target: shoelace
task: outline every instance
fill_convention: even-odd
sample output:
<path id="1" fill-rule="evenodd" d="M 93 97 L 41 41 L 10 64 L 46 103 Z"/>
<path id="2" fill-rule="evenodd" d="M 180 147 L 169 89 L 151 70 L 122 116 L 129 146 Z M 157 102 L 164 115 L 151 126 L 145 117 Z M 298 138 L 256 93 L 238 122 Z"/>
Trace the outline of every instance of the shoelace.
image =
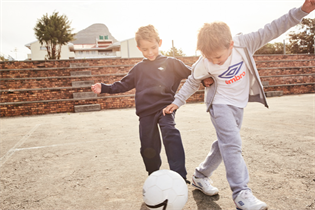
<path id="1" fill-rule="evenodd" d="M 245 199 L 247 199 L 251 201 L 256 201 L 256 197 L 250 192 L 252 191 L 246 190 L 240 192 L 240 196 Z"/>
<path id="2" fill-rule="evenodd" d="M 205 178 L 206 181 L 205 182 L 208 186 L 212 186 L 210 185 L 213 184 L 213 181 L 209 178 Z"/>

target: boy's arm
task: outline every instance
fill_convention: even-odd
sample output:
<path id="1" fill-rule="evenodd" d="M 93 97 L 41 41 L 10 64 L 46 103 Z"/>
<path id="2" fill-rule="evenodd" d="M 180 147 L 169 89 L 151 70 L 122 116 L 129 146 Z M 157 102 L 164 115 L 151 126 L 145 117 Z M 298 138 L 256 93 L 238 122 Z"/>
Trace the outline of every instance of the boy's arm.
<path id="1" fill-rule="evenodd" d="M 178 107 L 179 107 L 185 104 L 187 99 L 199 89 L 201 82 L 201 80 L 198 80 L 194 78 L 193 74 L 191 74 L 185 82 L 184 84 L 175 96 L 175 100 L 172 102 Z"/>
<path id="2" fill-rule="evenodd" d="M 188 78 L 188 77 L 191 73 L 191 67 L 187 65 L 182 61 L 181 60 L 175 59 L 174 62 L 174 67 L 173 65 L 174 70 L 178 76 L 182 79 L 184 79 Z"/>
<path id="3" fill-rule="evenodd" d="M 296 25 L 310 12 L 314 10 L 315 0 L 305 0 L 303 6 L 299 8 L 293 8 L 286 14 L 266 25 L 261 29 L 256 32 L 249 33 L 239 37 L 241 43 L 239 44 L 241 45 L 245 44 L 249 51 L 253 54 L 260 48 L 272 40 L 278 37 L 287 31 L 287 30 Z"/>
<path id="4" fill-rule="evenodd" d="M 104 83 L 101 83 L 101 93 L 110 93 L 110 94 L 126 92 L 134 88 L 135 88 L 134 76 L 135 72 L 135 68 L 134 68 L 130 70 L 128 74 L 119 81 L 115 82 L 112 84 L 108 85 Z"/>
<path id="5" fill-rule="evenodd" d="M 201 83 L 205 78 L 209 77 L 209 74 L 203 62 L 203 58 L 201 55 L 198 60 L 192 65 L 191 70 L 191 75 L 189 75 L 184 84 L 175 96 L 175 99 L 172 104 L 175 104 L 178 108 L 186 103 L 186 100 L 199 89 Z"/>
<path id="6" fill-rule="evenodd" d="M 201 80 L 198 80 L 193 77 L 193 74 L 191 74 L 186 81 L 182 87 L 175 96 L 175 100 L 169 105 L 165 108 L 163 110 L 163 115 L 168 114 L 170 114 L 181 106 L 185 104 L 187 99 L 194 93 L 198 90 L 201 82 Z"/>

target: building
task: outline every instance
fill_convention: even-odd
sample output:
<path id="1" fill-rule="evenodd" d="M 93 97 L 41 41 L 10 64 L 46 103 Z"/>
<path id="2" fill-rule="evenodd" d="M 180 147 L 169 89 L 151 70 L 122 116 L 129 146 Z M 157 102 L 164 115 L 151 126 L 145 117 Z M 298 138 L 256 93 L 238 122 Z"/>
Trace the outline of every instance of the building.
<path id="1" fill-rule="evenodd" d="M 35 41 L 30 43 L 25 45 L 25 46 L 31 50 L 31 53 L 27 55 L 29 61 L 30 60 L 43 60 L 47 59 L 47 56 L 48 54 L 45 46 L 41 45 L 39 41 Z M 70 52 L 69 48 L 67 45 L 63 45 L 61 49 L 60 59 L 74 59 L 75 55 L 73 52 Z"/>
<path id="2" fill-rule="evenodd" d="M 134 38 L 127 39 L 123 41 L 119 42 L 112 36 L 105 24 L 94 24 L 89 27 L 85 29 L 78 32 L 75 37 L 75 40 L 67 45 L 62 46 L 61 53 L 61 59 L 70 59 L 105 58 L 112 57 L 123 58 L 134 58 L 143 57 L 141 52 L 137 47 L 136 42 Z M 24 46 L 26 46 L 31 50 L 31 54 L 27 55 L 29 60 L 44 60 L 47 53 L 45 46 L 40 45 L 39 41 L 35 41 Z"/>
<path id="3" fill-rule="evenodd" d="M 123 58 L 143 58 L 143 56 L 141 52 L 137 47 L 137 44 L 135 38 L 131 38 L 120 42 L 120 57 Z"/>
<path id="4" fill-rule="evenodd" d="M 69 50 L 75 54 L 75 59 L 94 58 L 118 57 L 121 58 L 136 58 L 143 57 L 142 53 L 141 52 L 137 47 L 137 46 L 136 42 L 134 38 L 129 39 L 119 42 L 113 43 L 112 40 L 108 40 L 107 36 L 99 36 L 99 38 L 95 40 L 95 44 L 76 44 L 70 43 L 69 46 Z"/>

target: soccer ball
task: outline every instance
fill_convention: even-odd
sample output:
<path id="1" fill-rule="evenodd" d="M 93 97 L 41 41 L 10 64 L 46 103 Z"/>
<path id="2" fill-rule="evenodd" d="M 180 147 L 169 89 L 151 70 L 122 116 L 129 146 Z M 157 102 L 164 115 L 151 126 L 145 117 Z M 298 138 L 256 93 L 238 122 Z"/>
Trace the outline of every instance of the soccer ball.
<path id="1" fill-rule="evenodd" d="M 186 183 L 182 177 L 176 172 L 169 170 L 159 170 L 152 173 L 146 180 L 143 186 L 143 199 L 148 208 L 152 210 L 181 210 L 187 202 L 188 196 L 188 189 Z"/>

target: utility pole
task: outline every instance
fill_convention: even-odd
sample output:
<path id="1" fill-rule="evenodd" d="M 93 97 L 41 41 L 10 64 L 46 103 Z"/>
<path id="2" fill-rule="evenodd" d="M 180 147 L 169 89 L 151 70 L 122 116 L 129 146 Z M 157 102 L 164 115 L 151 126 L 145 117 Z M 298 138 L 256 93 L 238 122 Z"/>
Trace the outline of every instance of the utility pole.
<path id="1" fill-rule="evenodd" d="M 175 57 L 174 46 L 174 41 L 172 39 L 172 51 L 173 57 Z"/>
<path id="2" fill-rule="evenodd" d="M 283 41 L 283 54 L 286 54 L 286 50 L 285 39 Z"/>
<path id="3" fill-rule="evenodd" d="M 17 53 L 18 51 L 16 47 L 15 48 L 13 51 L 10 52 L 15 52 L 15 57 L 17 61 Z"/>

